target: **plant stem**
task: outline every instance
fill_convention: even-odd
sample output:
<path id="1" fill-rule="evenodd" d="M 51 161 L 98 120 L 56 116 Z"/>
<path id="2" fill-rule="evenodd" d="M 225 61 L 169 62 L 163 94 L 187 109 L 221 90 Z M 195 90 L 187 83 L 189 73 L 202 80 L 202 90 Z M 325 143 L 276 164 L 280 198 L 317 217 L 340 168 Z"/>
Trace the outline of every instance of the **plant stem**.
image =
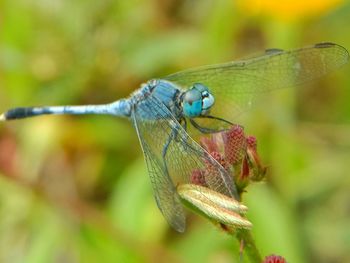
<path id="1" fill-rule="evenodd" d="M 251 231 L 243 229 L 238 229 L 235 231 L 235 235 L 239 242 L 243 242 L 244 250 L 252 263 L 261 263 L 263 260 L 256 245 L 251 233 Z"/>

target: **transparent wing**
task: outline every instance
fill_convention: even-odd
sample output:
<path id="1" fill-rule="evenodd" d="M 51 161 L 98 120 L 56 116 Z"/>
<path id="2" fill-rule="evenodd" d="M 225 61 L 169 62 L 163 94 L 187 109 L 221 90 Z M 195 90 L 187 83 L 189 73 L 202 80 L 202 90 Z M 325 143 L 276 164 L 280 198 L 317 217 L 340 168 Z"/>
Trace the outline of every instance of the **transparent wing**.
<path id="1" fill-rule="evenodd" d="M 211 114 L 232 121 L 237 115 L 250 106 L 255 96 L 259 94 L 267 92 L 274 89 L 283 88 L 304 83 L 308 81 L 319 77 L 345 64 L 349 58 L 349 53 L 345 48 L 333 43 L 321 43 L 299 49 L 288 51 L 273 49 L 267 51 L 264 55 L 257 57 L 244 60 L 230 62 L 222 64 L 205 66 L 183 71 L 167 76 L 164 79 L 174 82 L 186 89 L 195 83 L 202 83 L 208 86 L 215 98 L 215 104 L 212 110 Z"/>
<path id="2" fill-rule="evenodd" d="M 168 223 L 178 231 L 183 232 L 185 228 L 185 215 L 178 195 L 176 191 L 176 186 L 185 183 L 189 183 L 192 172 L 199 169 L 203 170 L 209 165 L 213 172 L 205 178 L 209 188 L 231 197 L 237 197 L 232 178 L 230 176 L 221 165 L 214 160 L 211 156 L 190 137 L 164 104 L 152 96 L 150 96 L 144 100 L 139 102 L 134 109 L 132 118 L 144 153 L 155 197 L 157 204 Z M 168 142 L 168 148 L 164 157 L 164 147 Z"/>

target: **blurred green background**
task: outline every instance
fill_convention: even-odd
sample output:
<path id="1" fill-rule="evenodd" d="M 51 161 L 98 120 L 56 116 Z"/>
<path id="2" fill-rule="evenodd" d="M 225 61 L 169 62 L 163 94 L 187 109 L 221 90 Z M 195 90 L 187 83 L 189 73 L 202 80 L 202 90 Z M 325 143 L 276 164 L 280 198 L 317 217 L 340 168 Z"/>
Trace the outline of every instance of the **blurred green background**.
<path id="1" fill-rule="evenodd" d="M 19 106 L 105 103 L 127 96 L 143 82 L 151 78 L 163 76 L 188 67 L 228 61 L 274 47 L 288 49 L 330 40 L 350 49 L 350 2 L 341 0 L 305 1 L 246 0 L 236 1 L 152 0 L 148 1 L 134 0 L 69 1 L 65 0 L 5 0 L 0 2 L 0 111 Z M 0 262 L 239 262 L 239 244 L 204 219 L 190 213 L 187 230 L 183 235 L 171 230 L 157 208 L 136 134 L 128 120 L 104 116 L 46 116 L 0 124 Z M 244 200 L 249 208 L 248 218 L 254 223 L 253 234 L 263 255 L 274 253 L 282 255 L 290 262 L 350 262 L 350 176 L 350 74 L 348 65 L 339 71 L 306 86 L 278 91 L 262 98 L 253 109 L 237 119 L 237 123 L 244 124 L 246 132 L 258 138 L 260 155 L 269 168 L 267 182 L 250 186 Z"/>

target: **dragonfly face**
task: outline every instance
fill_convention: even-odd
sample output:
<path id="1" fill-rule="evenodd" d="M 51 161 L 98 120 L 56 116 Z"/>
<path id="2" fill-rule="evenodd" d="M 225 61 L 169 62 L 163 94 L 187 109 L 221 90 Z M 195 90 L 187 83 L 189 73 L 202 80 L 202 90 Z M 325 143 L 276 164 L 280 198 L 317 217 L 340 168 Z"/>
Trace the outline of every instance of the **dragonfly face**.
<path id="1" fill-rule="evenodd" d="M 183 114 L 187 117 L 192 118 L 200 116 L 204 116 L 208 114 L 210 110 L 214 103 L 214 98 L 207 87 L 202 84 L 198 83 L 195 83 L 192 88 L 191 88 L 185 92 L 182 98 L 182 106 Z"/>

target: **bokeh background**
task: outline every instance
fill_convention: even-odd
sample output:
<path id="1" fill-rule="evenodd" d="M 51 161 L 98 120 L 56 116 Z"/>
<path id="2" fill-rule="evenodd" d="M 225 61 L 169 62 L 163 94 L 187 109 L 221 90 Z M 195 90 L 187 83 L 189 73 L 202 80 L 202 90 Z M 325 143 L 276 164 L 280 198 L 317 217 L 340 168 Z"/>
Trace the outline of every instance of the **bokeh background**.
<path id="1" fill-rule="evenodd" d="M 60 0 L 5 0 L 0 2 L 0 111 L 19 106 L 105 103 L 127 96 L 144 81 L 190 67 L 233 60 L 273 47 L 288 49 L 330 40 L 350 49 L 350 2 L 338 0 L 283 1 L 235 0 L 200 1 L 188 0 L 127 0 L 76 1 Z M 142 154 L 135 131 L 128 120 L 104 116 L 45 116 L 0 124 L 0 262 L 212 262 L 239 262 L 239 244 L 199 216 L 190 213 L 187 231 L 181 235 L 169 228 L 156 206 Z M 274 253 L 282 255 L 290 262 L 350 262 L 350 176 L 350 66 L 345 66 L 340 70 L 311 84 L 293 89 L 280 90 L 262 98 L 253 109 L 236 119 L 248 132 L 258 138 L 260 155 L 269 168 L 266 182 L 250 186 L 243 200 L 249 207 L 248 217 L 254 223 L 253 234 L 263 255 Z"/>

